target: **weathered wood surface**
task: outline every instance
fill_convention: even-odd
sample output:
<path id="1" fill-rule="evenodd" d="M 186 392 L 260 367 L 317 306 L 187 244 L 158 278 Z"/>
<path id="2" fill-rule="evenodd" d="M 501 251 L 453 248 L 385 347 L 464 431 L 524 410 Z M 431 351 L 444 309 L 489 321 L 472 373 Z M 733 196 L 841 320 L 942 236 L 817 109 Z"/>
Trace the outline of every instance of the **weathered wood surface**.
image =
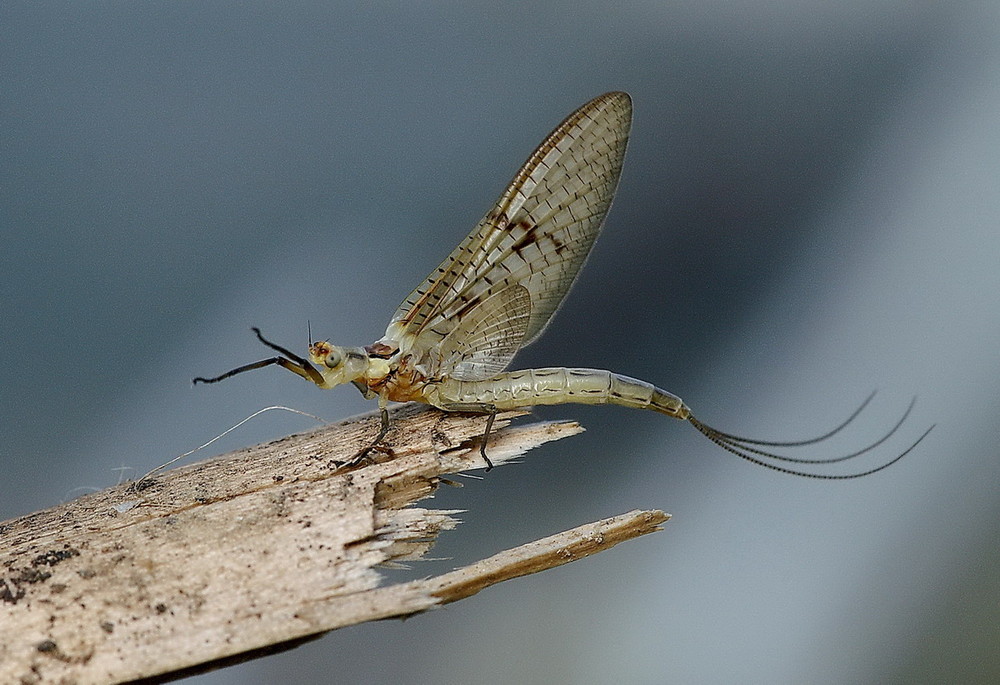
<path id="1" fill-rule="evenodd" d="M 500 581 L 560 565 L 657 529 L 668 517 L 660 511 L 635 511 L 533 542 L 434 578 L 379 587 L 378 564 L 419 558 L 433 545 L 438 533 L 457 525 L 450 513 L 409 506 L 431 494 L 446 475 L 483 466 L 477 447 L 485 418 L 407 407 L 394 411 L 394 429 L 388 437 L 394 456 L 376 455 L 376 463 L 339 470 L 330 464 L 349 458 L 377 432 L 378 417 L 368 416 L 268 443 L 167 472 L 139 489 L 128 483 L 0 524 L 0 683 L 95 683 L 168 679 L 216 664 L 280 649 L 338 627 L 386 617 L 405 616 L 463 598 Z M 540 444 L 582 431 L 572 421 L 507 427 L 513 413 L 499 416 L 488 452 L 498 465 Z"/>

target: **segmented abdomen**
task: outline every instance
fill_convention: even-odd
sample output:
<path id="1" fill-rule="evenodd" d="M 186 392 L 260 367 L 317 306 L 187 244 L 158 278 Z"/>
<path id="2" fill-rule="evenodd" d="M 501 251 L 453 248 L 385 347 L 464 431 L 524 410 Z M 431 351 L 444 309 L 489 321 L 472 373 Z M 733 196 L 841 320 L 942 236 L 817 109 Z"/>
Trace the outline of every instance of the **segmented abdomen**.
<path id="1" fill-rule="evenodd" d="M 646 382 L 604 370 L 560 368 L 530 369 L 504 373 L 486 381 L 461 381 L 449 379 L 436 385 L 436 396 L 431 403 L 444 409 L 482 410 L 490 407 L 502 410 L 531 406 L 570 403 L 593 404 L 615 404 L 631 408 L 648 409 L 682 419 L 688 418 L 689 411 L 680 398 Z"/>

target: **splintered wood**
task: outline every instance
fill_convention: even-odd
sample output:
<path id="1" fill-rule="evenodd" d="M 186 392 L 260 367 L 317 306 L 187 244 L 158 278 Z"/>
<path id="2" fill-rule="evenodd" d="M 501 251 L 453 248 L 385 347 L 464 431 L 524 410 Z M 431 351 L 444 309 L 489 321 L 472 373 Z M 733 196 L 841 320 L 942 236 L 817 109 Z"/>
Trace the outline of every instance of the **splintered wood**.
<path id="1" fill-rule="evenodd" d="M 490 585 L 576 560 L 656 529 L 668 518 L 660 511 L 634 511 L 539 540 L 436 577 L 380 587 L 379 564 L 420 558 L 434 543 L 438 532 L 455 527 L 454 512 L 418 508 L 411 504 L 432 494 L 445 475 L 483 466 L 477 444 L 487 418 L 406 407 L 396 412 L 389 443 L 394 455 L 374 454 L 376 463 L 338 471 L 337 462 L 349 458 L 377 429 L 378 417 L 365 417 L 254 447 L 172 471 L 146 483 L 119 486 L 0 524 L 0 683 L 97 683 L 169 678 L 288 647 L 335 628 L 381 618 L 405 616 L 466 597 Z M 509 427 L 510 413 L 500 415 L 488 449 L 494 463 L 503 463 L 540 444 L 580 432 L 573 422 L 539 423 Z"/>

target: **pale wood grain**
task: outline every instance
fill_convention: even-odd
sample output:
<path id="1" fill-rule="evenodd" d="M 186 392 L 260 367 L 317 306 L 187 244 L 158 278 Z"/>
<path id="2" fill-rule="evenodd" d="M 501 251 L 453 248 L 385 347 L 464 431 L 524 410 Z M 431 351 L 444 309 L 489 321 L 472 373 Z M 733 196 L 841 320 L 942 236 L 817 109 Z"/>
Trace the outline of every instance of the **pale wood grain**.
<path id="1" fill-rule="evenodd" d="M 375 433 L 378 418 L 368 416 L 250 448 L 162 474 L 142 489 L 126 484 L 0 524 L 0 683 L 95 683 L 164 679 L 286 647 L 335 628 L 375 619 L 408 615 L 475 594 L 491 584 L 566 563 L 659 528 L 667 517 L 661 511 L 631 512 L 525 545 L 440 576 L 380 588 L 379 564 L 421 557 L 433 544 L 438 533 L 457 525 L 450 513 L 410 506 L 433 493 L 445 475 L 483 466 L 477 447 L 485 418 L 407 407 L 394 411 L 394 429 L 389 436 L 393 456 L 377 455 L 377 463 L 338 470 L 332 462 L 348 458 Z M 536 446 L 583 430 L 574 422 L 538 423 L 505 428 L 515 413 L 499 416 L 489 452 L 498 465 Z"/>

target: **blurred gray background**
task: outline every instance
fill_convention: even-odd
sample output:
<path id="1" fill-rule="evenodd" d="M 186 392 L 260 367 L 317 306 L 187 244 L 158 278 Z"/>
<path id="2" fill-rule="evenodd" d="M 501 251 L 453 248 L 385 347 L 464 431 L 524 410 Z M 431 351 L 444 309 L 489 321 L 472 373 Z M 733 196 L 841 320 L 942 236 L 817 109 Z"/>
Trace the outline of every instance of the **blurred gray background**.
<path id="1" fill-rule="evenodd" d="M 520 355 L 514 366 L 567 365 L 604 367 L 649 380 L 683 397 L 706 422 L 740 433 L 776 439 L 815 436 L 840 421 L 875 387 L 881 393 L 845 438 L 820 456 L 874 439 L 919 395 L 911 420 L 867 465 L 893 455 L 934 421 L 938 427 L 909 457 L 878 476 L 844 483 L 799 480 L 750 466 L 666 417 L 616 408 L 554 407 L 537 415 L 580 420 L 589 431 L 438 496 L 435 506 L 469 510 L 434 552 L 448 561 L 414 564 L 411 575 L 431 574 L 579 524 L 639 507 L 660 507 L 675 515 L 664 531 L 568 567 L 508 583 L 429 615 L 344 629 L 291 652 L 189 680 L 193 683 L 828 683 L 996 681 L 1000 676 L 998 391 L 1000 387 L 1000 7 L 996 2 L 679 2 L 498 4 L 494 1 L 381 3 L 4 3 L 0 8 L 0 466 L 0 519 L 18 516 L 138 474 L 207 440 L 260 407 L 281 403 L 337 420 L 372 408 L 352 388 L 324 392 L 277 368 L 194 388 L 189 380 L 267 356 L 248 326 L 304 352 L 307 320 L 316 336 L 352 346 L 377 340 L 398 303 L 474 225 L 540 139 L 575 107 L 605 90 L 626 89 L 635 99 L 634 131 L 616 204 L 579 283 L 543 339 Z M 212 446 L 209 455 L 311 427 L 307 419 L 271 412 Z"/>

